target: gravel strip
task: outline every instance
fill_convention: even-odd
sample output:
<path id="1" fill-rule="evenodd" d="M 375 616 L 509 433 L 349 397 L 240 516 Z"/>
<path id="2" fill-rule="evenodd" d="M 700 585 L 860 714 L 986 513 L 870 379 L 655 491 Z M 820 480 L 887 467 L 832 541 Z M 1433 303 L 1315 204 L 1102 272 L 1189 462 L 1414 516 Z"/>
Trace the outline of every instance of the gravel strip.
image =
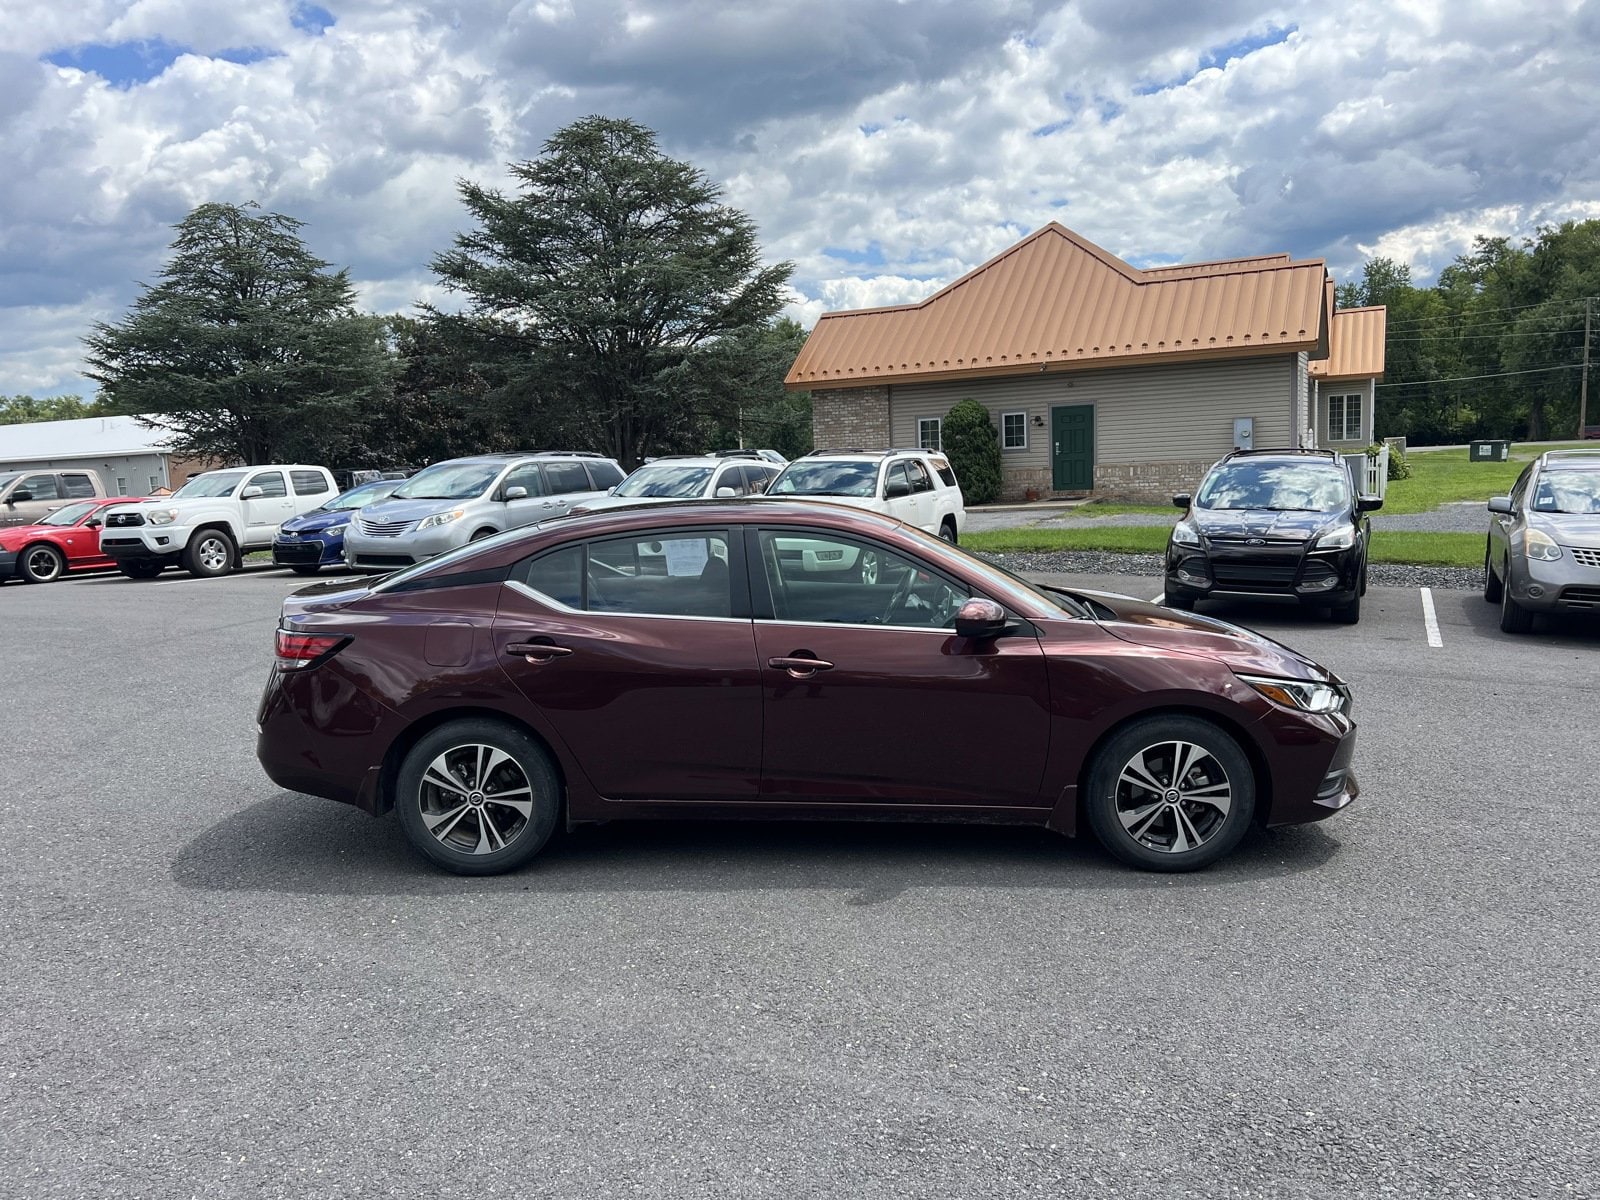
<path id="1" fill-rule="evenodd" d="M 1486 533 L 1488 515 L 1484 503 L 1480 501 L 1446 503 L 1433 511 L 1410 514 L 1386 514 L 1380 511 L 1370 517 L 1374 530 L 1395 531 Z"/>
<path id="2" fill-rule="evenodd" d="M 1043 573 L 1114 574 L 1161 576 L 1164 561 L 1159 555 L 1074 551 L 1024 553 L 1016 552 L 984 554 L 986 558 L 1018 574 Z M 1426 587 L 1443 590 L 1475 590 L 1482 587 L 1482 571 L 1478 568 L 1469 568 L 1373 563 L 1369 565 L 1369 585 L 1383 587 Z"/>

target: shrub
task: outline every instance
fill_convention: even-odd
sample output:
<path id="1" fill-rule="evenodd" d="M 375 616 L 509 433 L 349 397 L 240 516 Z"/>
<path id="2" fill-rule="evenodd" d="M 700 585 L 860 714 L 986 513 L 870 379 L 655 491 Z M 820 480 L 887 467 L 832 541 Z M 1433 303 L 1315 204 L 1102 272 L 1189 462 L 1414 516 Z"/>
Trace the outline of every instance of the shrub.
<path id="1" fill-rule="evenodd" d="M 1411 470 L 1404 451 L 1398 445 L 1390 444 L 1387 471 L 1387 479 L 1391 481 L 1407 479 L 1411 477 Z M 1378 459 L 1383 449 L 1383 443 L 1375 443 L 1367 447 L 1366 454 L 1373 459 Z"/>
<path id="2" fill-rule="evenodd" d="M 989 504 L 1000 496 L 1003 482 L 1002 457 L 997 430 L 984 406 L 971 398 L 958 402 L 945 416 L 942 426 L 942 448 L 954 468 L 966 505 Z"/>

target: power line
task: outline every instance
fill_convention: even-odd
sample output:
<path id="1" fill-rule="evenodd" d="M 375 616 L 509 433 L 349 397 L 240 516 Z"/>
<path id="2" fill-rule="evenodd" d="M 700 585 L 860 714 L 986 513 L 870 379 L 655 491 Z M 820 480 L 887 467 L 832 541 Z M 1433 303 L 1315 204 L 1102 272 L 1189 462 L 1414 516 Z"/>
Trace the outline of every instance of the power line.
<path id="1" fill-rule="evenodd" d="M 1554 371 L 1576 369 L 1582 364 L 1571 363 L 1524 370 L 1472 376 L 1450 377 L 1427 380 L 1375 384 L 1376 388 L 1413 387 L 1436 384 L 1501 378 L 1533 374 L 1548 373 Z"/>
<path id="2" fill-rule="evenodd" d="M 1520 333 L 1510 332 L 1462 335 L 1442 334 L 1411 338 L 1386 338 L 1386 344 L 1408 344 L 1437 341 L 1442 342 L 1454 342 L 1472 340 L 1494 340 L 1507 337 L 1550 337 L 1570 334 L 1578 337 L 1579 331 L 1575 328 L 1543 331 L 1528 330 Z"/>
<path id="3" fill-rule="evenodd" d="M 1487 308 L 1472 308 L 1469 313 L 1457 314 L 1477 316 L 1498 312 L 1510 312 L 1551 305 L 1572 304 L 1574 305 L 1584 303 L 1584 297 L 1552 299 L 1520 305 L 1502 306 Z M 1435 317 L 1425 317 L 1401 322 L 1401 326 L 1414 325 L 1428 325 L 1439 319 Z M 1432 289 L 1415 289 L 1419 291 L 1427 291 Z"/>

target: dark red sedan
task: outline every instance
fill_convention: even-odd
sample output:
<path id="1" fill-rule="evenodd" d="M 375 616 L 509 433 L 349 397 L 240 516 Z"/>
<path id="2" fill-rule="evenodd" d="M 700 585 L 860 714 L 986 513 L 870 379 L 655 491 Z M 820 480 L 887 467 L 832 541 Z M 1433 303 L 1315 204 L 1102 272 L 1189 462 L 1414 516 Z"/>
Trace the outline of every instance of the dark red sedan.
<path id="1" fill-rule="evenodd" d="M 0 583 L 15 577 L 30 583 L 54 582 L 69 573 L 114 567 L 115 563 L 100 552 L 101 515 L 108 507 L 139 502 L 145 498 L 119 496 L 65 504 L 34 525 L 0 528 Z"/>
<path id="2" fill-rule="evenodd" d="M 953 546 L 885 517 L 826 503 L 750 499 L 620 508 L 499 535 L 361 586 L 333 582 L 297 592 L 285 602 L 273 666 L 259 712 L 259 760 L 277 784 L 383 813 L 393 807 L 414 847 L 439 866 L 467 875 L 510 871 L 534 857 L 556 827 L 634 817 L 906 818 L 1035 824 L 1075 836 L 1086 824 L 1116 857 L 1141 868 L 1188 871 L 1231 850 L 1249 826 L 1319 821 L 1356 797 L 1349 689 L 1332 673 L 1286 647 L 1241 628 L 1119 596 L 1035 587 Z"/>

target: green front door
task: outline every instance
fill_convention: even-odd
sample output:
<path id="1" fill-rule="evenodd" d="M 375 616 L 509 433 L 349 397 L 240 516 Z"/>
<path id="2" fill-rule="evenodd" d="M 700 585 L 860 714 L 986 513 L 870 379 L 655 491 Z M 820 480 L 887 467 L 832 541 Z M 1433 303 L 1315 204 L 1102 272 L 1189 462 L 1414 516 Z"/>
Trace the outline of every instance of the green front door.
<path id="1" fill-rule="evenodd" d="M 1051 412 L 1053 488 L 1059 491 L 1091 491 L 1094 485 L 1094 405 L 1052 407 Z"/>

